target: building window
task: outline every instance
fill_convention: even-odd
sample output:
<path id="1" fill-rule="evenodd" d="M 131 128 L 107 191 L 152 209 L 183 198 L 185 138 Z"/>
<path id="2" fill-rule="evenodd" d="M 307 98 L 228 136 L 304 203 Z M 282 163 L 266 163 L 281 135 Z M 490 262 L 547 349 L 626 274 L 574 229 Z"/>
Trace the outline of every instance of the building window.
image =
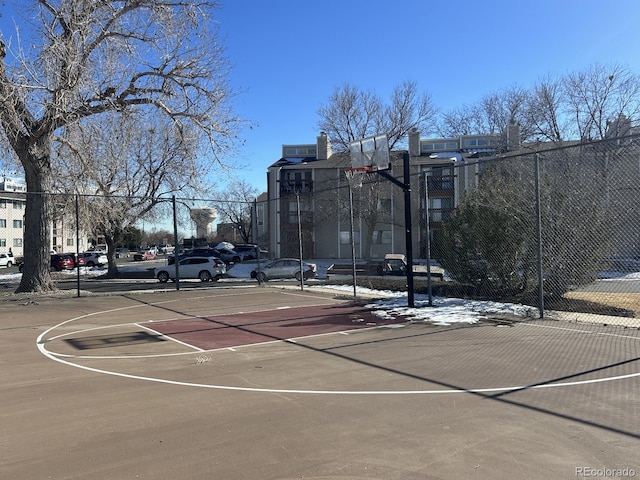
<path id="1" fill-rule="evenodd" d="M 7 205 L 6 200 L 7 199 L 0 199 L 0 208 L 6 208 Z"/>
<path id="2" fill-rule="evenodd" d="M 429 213 L 429 217 L 431 222 L 439 222 L 446 221 L 450 220 L 451 213 L 453 209 L 453 199 L 449 198 L 430 198 L 429 201 L 430 206 Z"/>
<path id="3" fill-rule="evenodd" d="M 494 140 L 492 138 L 488 138 L 484 137 L 486 138 L 464 139 L 463 144 L 464 147 L 487 147 L 491 146 L 495 144 Z"/>
<path id="4" fill-rule="evenodd" d="M 294 156 L 311 157 L 315 157 L 316 153 L 316 147 L 307 147 L 301 146 L 303 147 L 285 147 L 285 156 Z"/>
<path id="5" fill-rule="evenodd" d="M 14 238 L 13 241 L 13 247 L 22 247 L 23 243 L 23 242 L 22 238 Z"/>
<path id="6" fill-rule="evenodd" d="M 310 212 L 311 210 L 309 201 L 299 200 L 300 210 L 300 223 L 307 223 L 311 220 L 311 216 Z M 298 201 L 290 201 L 288 209 L 288 223 L 293 224 L 298 223 Z"/>
<path id="7" fill-rule="evenodd" d="M 13 228 L 22 228 L 22 220 L 13 220 Z"/>
<path id="8" fill-rule="evenodd" d="M 309 193 L 313 191 L 312 171 L 308 170 L 303 171 L 288 171 L 284 172 L 280 181 L 280 189 L 282 194 L 293 193 Z"/>
<path id="9" fill-rule="evenodd" d="M 7 227 L 7 223 L 6 219 L 0 219 L 0 228 L 5 228 Z"/>
<path id="10" fill-rule="evenodd" d="M 351 239 L 350 232 L 348 231 L 340 231 L 339 236 L 341 245 L 350 245 L 351 243 Z M 360 244 L 360 233 L 361 232 L 358 231 L 354 232 L 354 244 Z"/>
<path id="11" fill-rule="evenodd" d="M 372 243 L 375 244 L 381 244 L 390 245 L 392 242 L 392 235 L 390 230 L 378 230 L 373 232 Z"/>
<path id="12" fill-rule="evenodd" d="M 4 238 L 0 238 L 0 247 L 6 247 L 7 243 L 6 239 Z"/>
<path id="13" fill-rule="evenodd" d="M 390 198 L 388 199 L 380 199 L 378 202 L 378 210 L 381 212 L 385 212 L 387 213 L 391 212 L 392 204 L 392 202 Z"/>
<path id="14" fill-rule="evenodd" d="M 422 152 L 443 151 L 451 150 L 454 151 L 459 149 L 458 142 L 456 141 L 449 141 L 447 142 L 438 142 L 422 143 L 421 148 Z"/>
<path id="15" fill-rule="evenodd" d="M 448 167 L 432 167 L 428 175 L 428 187 L 430 192 L 434 191 L 447 190 L 453 190 L 453 177 L 452 168 Z"/>
<path id="16" fill-rule="evenodd" d="M 13 209 L 20 210 L 23 208 L 23 202 L 17 201 L 13 201 Z"/>

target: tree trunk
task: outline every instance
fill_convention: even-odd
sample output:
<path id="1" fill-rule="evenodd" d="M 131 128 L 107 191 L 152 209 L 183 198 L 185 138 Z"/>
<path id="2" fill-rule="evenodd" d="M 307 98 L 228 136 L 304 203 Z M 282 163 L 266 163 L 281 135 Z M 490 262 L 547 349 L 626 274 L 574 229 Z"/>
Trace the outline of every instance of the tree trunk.
<path id="1" fill-rule="evenodd" d="M 362 252 L 364 261 L 370 262 L 372 257 L 372 246 L 373 234 L 375 230 L 375 223 L 371 224 L 365 222 L 365 231 L 363 235 L 361 232 L 361 240 L 363 248 Z"/>
<path id="2" fill-rule="evenodd" d="M 55 291 L 56 287 L 51 278 L 50 269 L 51 230 L 52 222 L 52 200 L 50 195 L 52 182 L 50 155 L 51 142 L 49 137 L 40 139 L 27 145 L 18 153 L 24 169 L 27 188 L 27 197 L 24 221 L 24 261 L 22 279 L 15 293 L 28 292 L 46 292 Z"/>
<path id="3" fill-rule="evenodd" d="M 117 264 L 116 253 L 116 238 L 120 237 L 119 229 L 113 234 L 105 233 L 105 240 L 107 247 L 108 268 L 106 276 L 108 278 L 116 278 L 119 276 L 119 272 Z"/>

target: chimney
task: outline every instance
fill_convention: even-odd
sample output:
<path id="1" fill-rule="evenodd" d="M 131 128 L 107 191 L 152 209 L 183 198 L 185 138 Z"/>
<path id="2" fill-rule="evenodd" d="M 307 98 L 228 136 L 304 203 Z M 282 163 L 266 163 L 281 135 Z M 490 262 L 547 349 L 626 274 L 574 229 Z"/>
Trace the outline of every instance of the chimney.
<path id="1" fill-rule="evenodd" d="M 420 156 L 420 133 L 417 128 L 413 128 L 409 133 L 409 156 Z"/>
<path id="2" fill-rule="evenodd" d="M 626 136 L 630 134 L 631 130 L 631 120 L 624 115 L 625 114 L 620 114 L 616 120 L 612 121 L 607 120 L 607 128 L 605 134 L 605 138 L 614 138 Z"/>
<path id="3" fill-rule="evenodd" d="M 507 151 L 515 151 L 519 149 L 521 141 L 520 140 L 520 125 L 516 122 L 510 122 L 507 128 L 507 134 L 506 143 Z"/>
<path id="4" fill-rule="evenodd" d="M 332 155 L 331 142 L 326 132 L 321 132 L 317 139 L 317 151 L 316 160 L 326 160 Z"/>

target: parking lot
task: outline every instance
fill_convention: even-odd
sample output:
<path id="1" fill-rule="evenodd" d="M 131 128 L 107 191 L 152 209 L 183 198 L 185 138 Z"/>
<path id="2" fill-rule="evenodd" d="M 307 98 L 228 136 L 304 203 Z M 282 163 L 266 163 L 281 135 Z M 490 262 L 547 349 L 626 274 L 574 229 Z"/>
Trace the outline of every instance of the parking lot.
<path id="1" fill-rule="evenodd" d="M 369 309 L 324 292 L 249 286 L 203 290 L 0 302 L 2 364 L 0 397 L 3 407 L 2 459 L 0 473 L 3 478 L 100 479 L 127 478 L 324 479 L 579 478 L 589 472 L 640 472 L 637 453 L 640 447 L 640 339 L 637 329 L 552 321 L 483 322 L 475 325 L 442 325 L 374 315 Z"/>

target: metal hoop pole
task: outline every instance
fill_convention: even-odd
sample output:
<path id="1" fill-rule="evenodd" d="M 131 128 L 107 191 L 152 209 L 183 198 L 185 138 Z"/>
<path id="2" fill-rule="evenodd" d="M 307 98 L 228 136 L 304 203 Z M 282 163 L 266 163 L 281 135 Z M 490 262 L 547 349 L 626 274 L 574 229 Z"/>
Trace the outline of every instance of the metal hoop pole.
<path id="1" fill-rule="evenodd" d="M 353 289 L 353 297 L 355 302 L 357 299 L 357 292 L 356 269 L 355 247 L 354 230 L 353 200 L 353 194 L 351 185 L 349 187 L 349 193 L 350 215 L 350 240 L 351 248 Z"/>

